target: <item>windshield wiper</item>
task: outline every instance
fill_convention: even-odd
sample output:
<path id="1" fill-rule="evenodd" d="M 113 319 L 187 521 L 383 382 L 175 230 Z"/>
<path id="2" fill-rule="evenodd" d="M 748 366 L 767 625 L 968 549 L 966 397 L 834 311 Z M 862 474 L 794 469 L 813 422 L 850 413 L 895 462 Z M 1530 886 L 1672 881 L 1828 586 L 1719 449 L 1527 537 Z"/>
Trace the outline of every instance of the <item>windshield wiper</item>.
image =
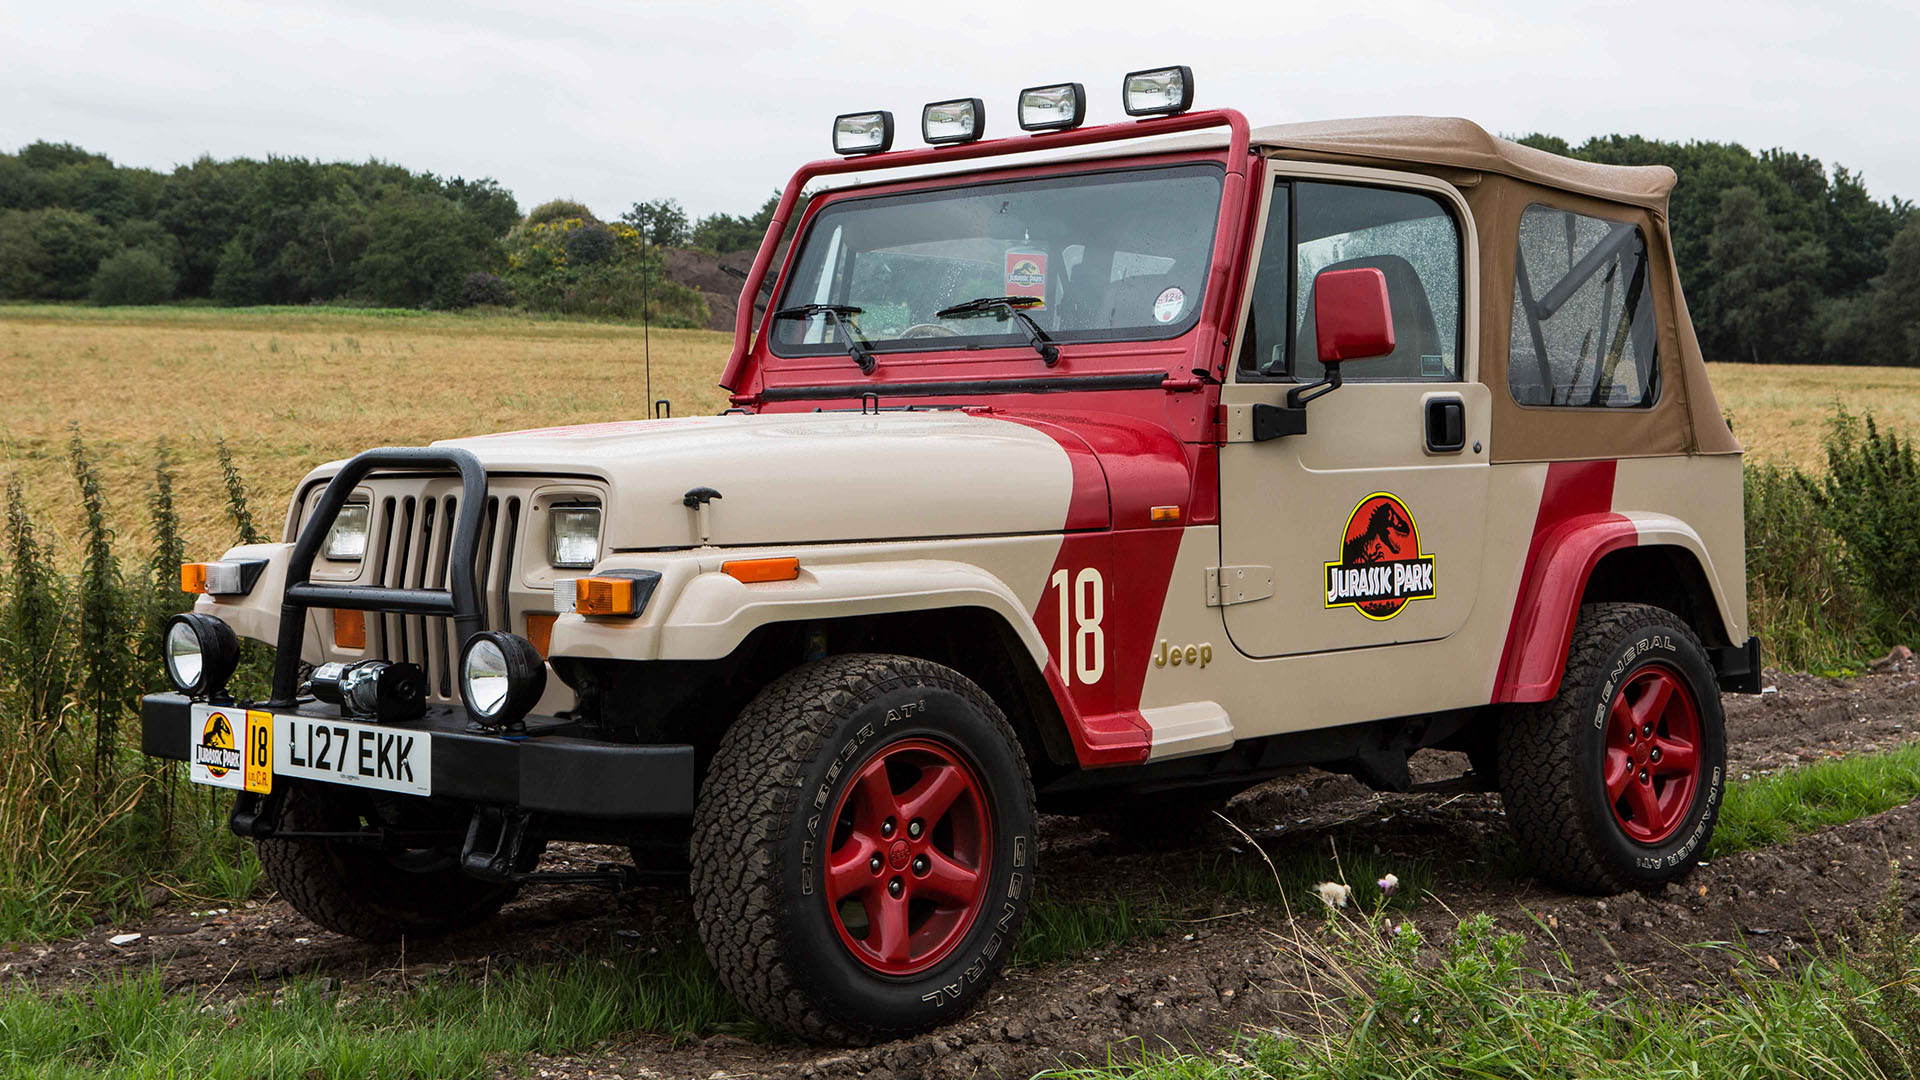
<path id="1" fill-rule="evenodd" d="M 862 313 L 863 309 L 858 306 L 814 303 L 788 307 L 775 311 L 772 317 L 776 320 L 792 318 L 810 318 L 816 315 L 825 315 L 834 327 L 863 374 L 872 374 L 877 364 L 865 339 L 857 335 L 848 318 Z"/>
<path id="2" fill-rule="evenodd" d="M 1037 351 L 1048 368 L 1057 365 L 1060 352 L 1050 337 L 1023 309 L 1042 306 L 1044 302 L 1043 298 L 1032 296 L 999 296 L 977 298 L 947 307 L 936 312 L 935 317 L 939 319 L 970 317 L 997 312 L 1016 321 L 1021 327 L 1029 344 Z"/>

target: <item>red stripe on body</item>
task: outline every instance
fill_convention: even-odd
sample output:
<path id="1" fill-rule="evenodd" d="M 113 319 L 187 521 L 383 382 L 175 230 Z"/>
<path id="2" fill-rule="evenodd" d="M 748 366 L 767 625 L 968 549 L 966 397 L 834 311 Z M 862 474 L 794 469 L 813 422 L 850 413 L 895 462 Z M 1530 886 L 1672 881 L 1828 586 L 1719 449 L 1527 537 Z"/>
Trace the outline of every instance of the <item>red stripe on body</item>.
<path id="1" fill-rule="evenodd" d="M 995 418 L 1024 424 L 1053 436 L 1067 452 L 1074 465 L 1074 489 L 1065 524 L 1067 530 L 1033 619 L 1052 655 L 1045 674 L 1082 768 L 1135 764 L 1147 760 L 1152 734 L 1138 707 L 1184 530 L 1180 524 L 1150 525 L 1150 507 L 1172 505 L 1184 512 L 1194 504 L 1194 464 L 1188 448 L 1162 426 L 1133 417 L 1109 413 L 1061 411 L 1032 415 L 996 414 Z M 1093 620 L 1080 581 L 1088 569 L 1100 574 L 1099 620 Z M 1099 642 L 1099 679 L 1084 680 L 1081 643 Z M 1068 606 L 1064 634 L 1060 615 L 1063 597 Z M 1095 493 L 1089 481 L 1097 478 L 1097 523 Z M 1099 627 L 1097 634 L 1083 630 L 1090 623 Z"/>
<path id="2" fill-rule="evenodd" d="M 1557 694 L 1586 582 L 1594 566 L 1607 552 L 1637 545 L 1639 534 L 1630 520 L 1612 511 L 1617 461 L 1606 460 L 1550 463 L 1494 689 L 1493 702 L 1547 701 Z"/>

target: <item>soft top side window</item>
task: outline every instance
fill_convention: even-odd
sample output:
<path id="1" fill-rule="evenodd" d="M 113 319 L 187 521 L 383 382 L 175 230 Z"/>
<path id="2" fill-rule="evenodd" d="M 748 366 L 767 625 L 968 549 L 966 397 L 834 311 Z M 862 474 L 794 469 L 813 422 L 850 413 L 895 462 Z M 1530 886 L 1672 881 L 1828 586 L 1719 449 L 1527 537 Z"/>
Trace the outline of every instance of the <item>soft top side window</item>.
<path id="1" fill-rule="evenodd" d="M 1527 406 L 1646 408 L 1659 396 L 1656 329 L 1645 238 L 1637 226 L 1537 204 L 1525 208 L 1520 219 L 1507 380 L 1514 401 Z"/>

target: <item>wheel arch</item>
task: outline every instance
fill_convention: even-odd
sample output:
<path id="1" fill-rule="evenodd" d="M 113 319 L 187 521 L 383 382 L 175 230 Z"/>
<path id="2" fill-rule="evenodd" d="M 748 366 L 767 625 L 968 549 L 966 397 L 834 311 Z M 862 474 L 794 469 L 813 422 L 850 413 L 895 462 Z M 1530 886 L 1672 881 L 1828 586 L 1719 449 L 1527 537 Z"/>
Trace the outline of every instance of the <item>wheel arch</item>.
<path id="1" fill-rule="evenodd" d="M 1738 629 L 1729 624 L 1723 586 L 1714 573 L 1707 547 L 1692 527 L 1669 515 L 1597 513 L 1572 517 L 1542 536 L 1528 564 L 1498 672 L 1493 702 L 1543 702 L 1557 695 L 1581 605 L 1598 602 L 1632 602 L 1664 608 L 1683 618 L 1710 649 L 1738 645 Z"/>

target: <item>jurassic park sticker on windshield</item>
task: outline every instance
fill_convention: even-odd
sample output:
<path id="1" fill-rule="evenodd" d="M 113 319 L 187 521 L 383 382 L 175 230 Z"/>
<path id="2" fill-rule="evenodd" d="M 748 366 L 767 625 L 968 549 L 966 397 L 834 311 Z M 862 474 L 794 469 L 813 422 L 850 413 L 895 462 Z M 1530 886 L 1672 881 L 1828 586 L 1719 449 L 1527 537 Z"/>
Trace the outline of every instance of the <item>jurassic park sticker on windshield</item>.
<path id="1" fill-rule="evenodd" d="M 1012 250 L 1005 253 L 1005 295 L 1045 297 L 1046 292 L 1046 277 L 1047 253 L 1041 252 Z"/>
<path id="2" fill-rule="evenodd" d="M 1352 607 L 1371 620 L 1382 621 L 1393 618 L 1412 601 L 1434 597 L 1434 556 L 1421 551 L 1417 524 L 1411 512 L 1396 495 L 1378 491 L 1365 497 L 1352 512 L 1343 531 L 1340 560 L 1325 563 L 1325 608 Z"/>

